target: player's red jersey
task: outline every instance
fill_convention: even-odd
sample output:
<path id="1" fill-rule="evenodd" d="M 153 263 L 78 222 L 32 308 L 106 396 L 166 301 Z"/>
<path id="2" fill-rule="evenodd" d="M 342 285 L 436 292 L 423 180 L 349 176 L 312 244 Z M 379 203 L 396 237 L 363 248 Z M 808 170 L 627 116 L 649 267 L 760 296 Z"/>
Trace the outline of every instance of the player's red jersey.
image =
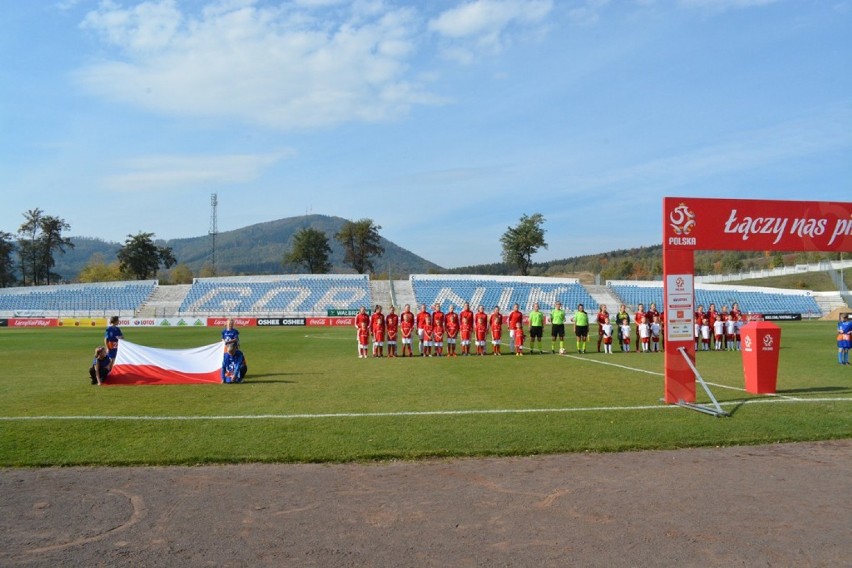
<path id="1" fill-rule="evenodd" d="M 359 328 L 358 333 L 358 341 L 360 345 L 367 345 L 369 342 L 369 329 L 363 328 Z"/>
<path id="2" fill-rule="evenodd" d="M 422 329 L 423 333 L 423 341 L 432 341 L 432 335 L 433 327 L 430 321 L 425 323 Z"/>
<path id="3" fill-rule="evenodd" d="M 602 326 L 606 323 L 606 319 L 610 318 L 608 312 L 604 311 L 605 312 L 598 312 L 596 319 L 599 329 L 599 334 L 602 330 Z"/>
<path id="4" fill-rule="evenodd" d="M 489 321 L 490 322 L 491 332 L 492 338 L 496 340 L 501 338 L 502 330 L 503 318 L 502 314 L 496 313 L 498 314 L 492 314 Z"/>
<path id="5" fill-rule="evenodd" d="M 444 328 L 442 323 L 437 323 L 432 326 L 432 338 L 433 342 L 442 342 L 444 334 Z"/>
<path id="6" fill-rule="evenodd" d="M 386 315 L 385 320 L 387 335 L 389 341 L 395 341 L 397 336 L 399 325 L 399 316 L 394 313 Z"/>
<path id="7" fill-rule="evenodd" d="M 387 315 L 385 319 L 385 326 L 388 331 L 392 330 L 396 331 L 398 329 L 399 321 L 399 316 L 394 313 Z"/>
<path id="8" fill-rule="evenodd" d="M 523 313 L 519 310 L 514 310 L 509 313 L 508 319 L 508 325 L 509 329 L 514 330 L 516 327 L 518 322 L 523 322 Z"/>
<path id="9" fill-rule="evenodd" d="M 474 325 L 476 336 L 477 341 L 484 341 L 488 326 L 488 315 L 484 313 L 477 312 L 474 316 Z"/>
<path id="10" fill-rule="evenodd" d="M 416 322 L 418 330 L 423 329 L 427 323 L 431 324 L 432 319 L 430 314 L 426 311 L 422 311 L 417 314 L 416 318 Z"/>
<path id="11" fill-rule="evenodd" d="M 637 324 L 644 320 L 646 313 L 643 311 L 636 311 L 634 315 L 634 322 Z"/>
<path id="12" fill-rule="evenodd" d="M 362 323 L 367 323 L 368 327 L 370 326 L 370 316 L 364 312 L 364 314 L 358 313 L 355 318 L 355 326 L 360 330 Z"/>
<path id="13" fill-rule="evenodd" d="M 516 329 L 515 332 L 515 345 L 518 347 L 522 347 L 524 343 L 525 338 L 524 331 L 521 329 Z"/>
<path id="14" fill-rule="evenodd" d="M 444 325 L 445 314 L 438 309 L 432 313 L 432 321 L 433 325 L 439 324 Z"/>
<path id="15" fill-rule="evenodd" d="M 650 309 L 645 313 L 646 321 L 646 323 L 651 324 L 654 320 L 654 319 L 660 315 L 659 311 Z"/>
<path id="16" fill-rule="evenodd" d="M 454 312 L 449 312 L 451 313 L 447 313 L 445 318 L 446 330 L 448 338 L 454 338 L 457 336 L 459 329 L 459 315 Z"/>
<path id="17" fill-rule="evenodd" d="M 371 329 L 376 341 L 384 341 L 385 329 L 385 319 L 383 315 L 379 313 L 374 313 L 371 317 Z"/>
<path id="18" fill-rule="evenodd" d="M 415 317 L 413 313 L 409 312 L 404 312 L 400 317 L 400 328 L 404 337 L 410 337 L 415 324 Z"/>

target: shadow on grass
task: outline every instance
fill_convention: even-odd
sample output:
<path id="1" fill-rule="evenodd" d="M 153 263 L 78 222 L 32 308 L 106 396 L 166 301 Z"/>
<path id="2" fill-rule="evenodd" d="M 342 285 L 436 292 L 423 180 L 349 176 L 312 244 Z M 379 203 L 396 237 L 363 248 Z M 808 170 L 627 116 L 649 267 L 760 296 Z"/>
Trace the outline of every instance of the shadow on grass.
<path id="1" fill-rule="evenodd" d="M 311 374 L 321 374 L 319 373 L 269 373 L 265 374 L 250 374 L 246 377 L 245 382 L 258 383 L 256 384 L 273 383 L 296 384 L 298 381 L 284 379 L 278 377 L 301 376 Z"/>
<path id="2" fill-rule="evenodd" d="M 787 394 L 806 394 L 811 393 L 815 394 L 830 393 L 848 394 L 852 393 L 852 388 L 845 386 L 824 386 L 822 387 L 814 387 L 794 389 L 777 390 L 776 394 L 782 395 Z"/>

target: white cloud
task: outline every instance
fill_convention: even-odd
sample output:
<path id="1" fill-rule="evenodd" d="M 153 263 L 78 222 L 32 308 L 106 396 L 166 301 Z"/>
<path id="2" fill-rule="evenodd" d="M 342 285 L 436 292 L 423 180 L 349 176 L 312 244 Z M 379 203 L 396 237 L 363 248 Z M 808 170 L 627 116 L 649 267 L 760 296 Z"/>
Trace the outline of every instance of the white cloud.
<path id="1" fill-rule="evenodd" d="M 679 4 L 685 7 L 696 8 L 703 8 L 718 11 L 722 11 L 730 9 L 740 9 L 764 6 L 775 3 L 780 0 L 679 0 Z"/>
<path id="2" fill-rule="evenodd" d="M 350 7 L 330 10 L 318 18 L 314 11 L 333 2 L 322 0 L 307 0 L 308 7 L 291 4 L 268 8 L 245 0 L 231 0 L 208 4 L 197 15 L 181 10 L 174 0 L 151 0 L 125 9 L 108 0 L 87 15 L 81 26 L 99 35 L 105 43 L 119 48 L 121 55 L 80 69 L 74 76 L 85 90 L 100 97 L 169 115 L 228 118 L 283 129 L 323 127 L 349 121 L 387 121 L 403 115 L 414 105 L 441 104 L 442 100 L 431 94 L 415 79 L 409 78 L 409 61 L 415 50 L 419 23 L 416 12 L 408 8 L 377 10 L 377 3 L 357 2 Z"/>
<path id="3" fill-rule="evenodd" d="M 478 51 L 497 52 L 502 50 L 513 27 L 534 27 L 542 25 L 552 10 L 553 4 L 551 0 L 475 0 L 444 11 L 428 23 L 429 30 L 452 42 L 443 49 L 447 57 L 465 63 L 470 63 Z"/>
<path id="4" fill-rule="evenodd" d="M 148 156 L 129 159 L 119 164 L 119 168 L 123 172 L 110 175 L 104 178 L 103 183 L 108 189 L 127 192 L 185 189 L 204 184 L 208 186 L 249 182 L 259 177 L 265 169 L 294 154 L 289 149 L 278 152 L 267 154 L 254 154 L 203 156 Z"/>

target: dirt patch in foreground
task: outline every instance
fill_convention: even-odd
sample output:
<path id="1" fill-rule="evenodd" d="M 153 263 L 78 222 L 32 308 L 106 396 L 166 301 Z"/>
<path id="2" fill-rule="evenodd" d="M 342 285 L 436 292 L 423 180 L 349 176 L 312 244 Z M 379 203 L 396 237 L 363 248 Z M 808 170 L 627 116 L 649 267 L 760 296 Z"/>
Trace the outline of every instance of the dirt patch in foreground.
<path id="1" fill-rule="evenodd" d="M 0 469 L 0 566 L 394 566 L 734 566 L 842 566 L 852 558 L 852 440 L 829 442 L 605 454 L 577 454 L 501 459 L 494 458 L 337 465 L 264 465 L 169 467 Z"/>

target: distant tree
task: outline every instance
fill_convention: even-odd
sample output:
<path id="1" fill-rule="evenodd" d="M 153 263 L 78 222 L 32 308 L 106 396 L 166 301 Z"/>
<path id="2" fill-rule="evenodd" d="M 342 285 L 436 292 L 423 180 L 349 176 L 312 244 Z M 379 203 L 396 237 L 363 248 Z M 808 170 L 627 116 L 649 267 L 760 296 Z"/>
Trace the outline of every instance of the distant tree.
<path id="1" fill-rule="evenodd" d="M 344 262 L 352 267 L 360 274 L 373 270 L 372 257 L 383 255 L 384 249 L 380 243 L 379 231 L 382 227 L 374 224 L 371 219 L 366 218 L 355 222 L 346 221 L 334 238 L 339 241 L 344 249 Z"/>
<path id="2" fill-rule="evenodd" d="M 42 216 L 40 224 L 41 233 L 40 238 L 41 268 L 45 283 L 50 285 L 52 276 L 55 281 L 59 277 L 50 271 L 55 265 L 54 253 L 57 251 L 63 254 L 66 252 L 66 248 L 75 248 L 69 237 L 63 237 L 63 231 L 68 231 L 71 227 L 64 219 L 53 216 Z"/>
<path id="3" fill-rule="evenodd" d="M 15 244 L 13 240 L 13 236 L 9 233 L 0 231 L 0 287 L 6 287 L 14 285 L 16 282 L 15 268 L 13 256 L 15 249 Z"/>
<path id="4" fill-rule="evenodd" d="M 331 270 L 331 264 L 329 260 L 331 250 L 326 234 L 314 228 L 303 228 L 294 235 L 292 248 L 284 256 L 283 264 L 303 264 L 311 274 L 325 274 Z"/>
<path id="5" fill-rule="evenodd" d="M 203 278 L 208 278 L 217 276 L 216 272 L 212 264 L 208 262 L 203 265 L 199 271 L 198 277 Z"/>
<path id="6" fill-rule="evenodd" d="M 20 262 L 20 267 L 23 285 L 35 285 L 39 283 L 39 277 L 40 271 L 39 264 L 39 260 L 42 256 L 39 250 L 39 243 L 38 239 L 40 222 L 43 212 L 40 208 L 36 208 L 27 211 L 23 214 L 26 221 L 18 228 L 18 250 Z"/>
<path id="7" fill-rule="evenodd" d="M 25 222 L 19 227 L 19 256 L 23 283 L 33 285 L 50 284 L 51 279 L 56 280 L 60 277 L 50 270 L 55 266 L 54 254 L 58 251 L 64 254 L 67 248 L 74 248 L 70 238 L 63 237 L 63 231 L 70 230 L 70 225 L 62 218 L 46 215 L 41 209 L 37 208 L 24 212 Z"/>
<path id="8" fill-rule="evenodd" d="M 79 281 L 85 283 L 120 281 L 126 277 L 122 274 L 118 260 L 107 265 L 102 254 L 94 253 L 86 264 L 81 270 L 78 276 Z"/>
<path id="9" fill-rule="evenodd" d="M 140 280 L 150 279 L 156 275 L 160 266 L 170 269 L 176 262 L 170 247 L 158 247 L 152 240 L 154 233 L 140 233 L 136 235 L 129 235 L 124 244 L 117 254 L 122 272 L 129 274 Z"/>
<path id="10" fill-rule="evenodd" d="M 500 239 L 502 246 L 502 257 L 504 261 L 517 267 L 523 277 L 528 275 L 532 260 L 532 256 L 541 248 L 548 248 L 544 238 L 545 231 L 542 226 L 544 222 L 543 216 L 539 212 L 529 216 L 525 214 L 521 217 L 518 225 L 514 227 L 509 227 Z"/>
<path id="11" fill-rule="evenodd" d="M 174 267 L 171 271 L 169 280 L 171 284 L 191 284 L 193 280 L 193 274 L 190 268 L 185 264 L 181 263 L 174 266 Z"/>

